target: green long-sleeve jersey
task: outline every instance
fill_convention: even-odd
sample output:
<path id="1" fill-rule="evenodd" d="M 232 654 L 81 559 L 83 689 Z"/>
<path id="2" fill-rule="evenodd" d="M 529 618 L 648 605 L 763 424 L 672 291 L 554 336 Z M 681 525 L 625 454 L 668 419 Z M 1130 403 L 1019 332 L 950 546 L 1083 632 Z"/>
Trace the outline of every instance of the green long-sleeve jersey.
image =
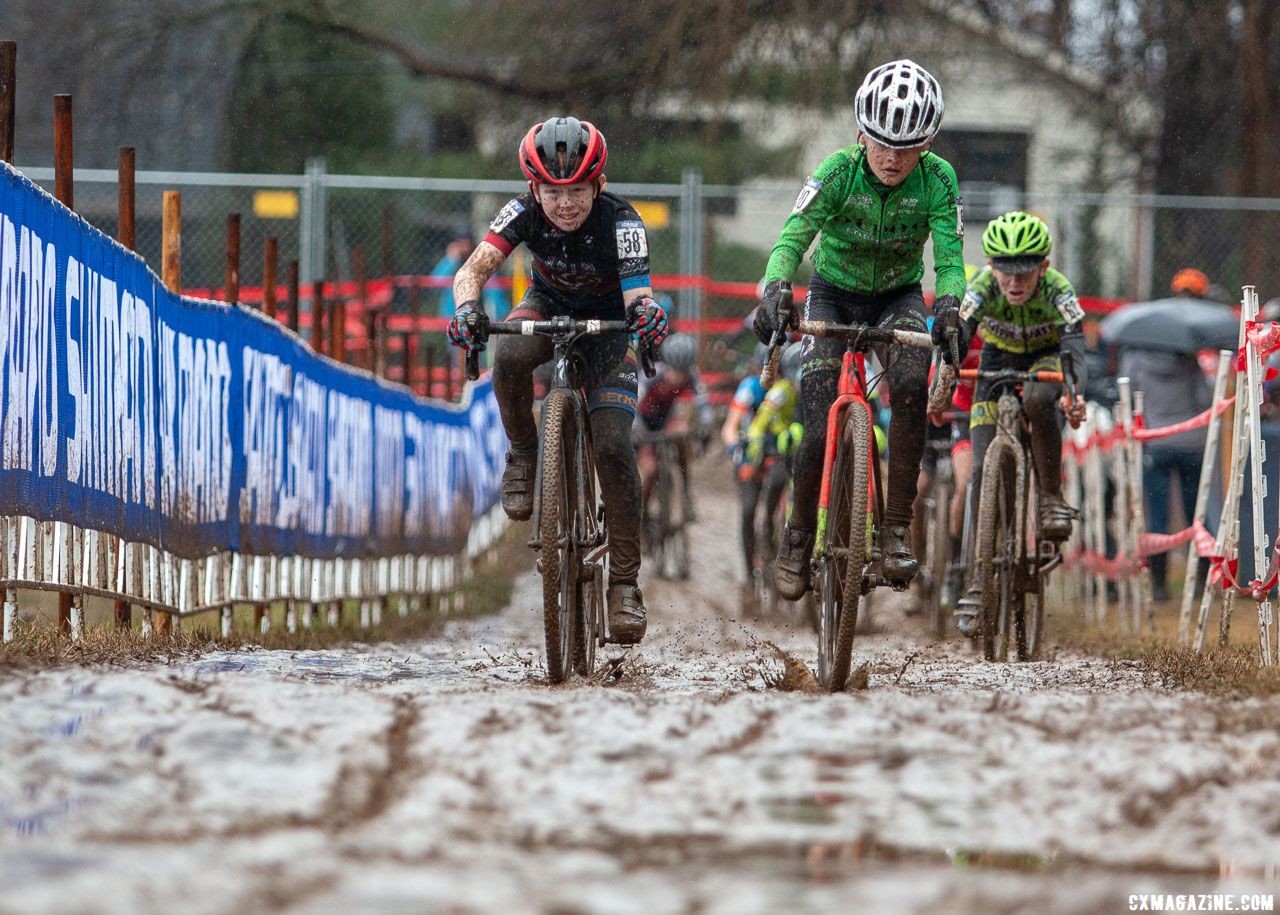
<path id="1" fill-rule="evenodd" d="M 933 235 L 936 295 L 963 296 L 965 287 L 962 241 L 963 229 L 962 210 L 954 169 L 947 161 L 927 151 L 902 183 L 890 189 L 874 177 L 862 146 L 842 148 L 827 158 L 806 181 L 772 251 L 765 280 L 790 279 L 817 235 L 819 241 L 813 256 L 814 268 L 825 280 L 856 294 L 876 294 L 921 281 L 924 275 L 923 252 L 928 236 Z"/>

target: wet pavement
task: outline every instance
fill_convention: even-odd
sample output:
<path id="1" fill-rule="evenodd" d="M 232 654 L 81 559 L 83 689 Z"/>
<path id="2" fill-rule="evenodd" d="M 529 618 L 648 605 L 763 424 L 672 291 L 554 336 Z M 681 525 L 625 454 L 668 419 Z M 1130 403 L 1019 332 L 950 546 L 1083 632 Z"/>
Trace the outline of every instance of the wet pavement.
<path id="1" fill-rule="evenodd" d="M 731 493 L 702 485 L 693 581 L 645 584 L 653 624 L 645 645 L 622 656 L 614 677 L 550 687 L 542 675 L 538 579 L 526 572 L 502 614 L 453 623 L 430 642 L 307 652 L 236 651 L 172 666 L 8 673 L 0 691 L 0 912 L 450 911 L 675 912 L 832 911 L 1123 911 L 1132 893 L 1275 892 L 1280 852 L 1280 702 L 1234 701 L 1166 690 L 1135 666 L 1057 652 L 1052 661 L 1012 666 L 984 664 L 961 642 L 934 643 L 896 597 L 878 600 L 871 629 L 855 647 L 869 674 L 868 688 L 837 697 L 780 691 L 781 649 L 813 663 L 814 639 L 800 619 L 739 620 Z"/>

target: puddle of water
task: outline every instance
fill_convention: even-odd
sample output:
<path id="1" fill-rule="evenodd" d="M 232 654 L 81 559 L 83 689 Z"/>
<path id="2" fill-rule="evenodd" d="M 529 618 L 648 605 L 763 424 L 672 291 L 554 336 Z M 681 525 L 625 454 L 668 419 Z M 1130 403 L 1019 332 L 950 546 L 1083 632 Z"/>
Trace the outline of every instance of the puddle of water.
<path id="1" fill-rule="evenodd" d="M 459 669 L 454 662 L 428 656 L 413 656 L 404 660 L 349 653 L 299 653 L 287 654 L 277 652 L 214 658 L 192 664 L 188 669 L 196 675 L 253 672 L 294 676 L 319 683 L 332 680 L 382 683 L 456 675 Z"/>

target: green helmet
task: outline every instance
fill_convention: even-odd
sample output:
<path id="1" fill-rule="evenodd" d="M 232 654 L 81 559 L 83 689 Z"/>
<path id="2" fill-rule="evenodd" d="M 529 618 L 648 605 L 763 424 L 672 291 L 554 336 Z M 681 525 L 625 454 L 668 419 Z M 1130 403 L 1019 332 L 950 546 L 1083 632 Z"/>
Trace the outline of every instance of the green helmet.
<path id="1" fill-rule="evenodd" d="M 1052 242 L 1048 228 L 1044 221 L 1037 217 L 1020 211 L 1014 211 L 1004 214 L 990 222 L 983 234 L 982 245 L 984 254 L 995 260 L 1015 258 L 1020 261 L 1033 260 L 1037 263 L 1050 253 Z"/>

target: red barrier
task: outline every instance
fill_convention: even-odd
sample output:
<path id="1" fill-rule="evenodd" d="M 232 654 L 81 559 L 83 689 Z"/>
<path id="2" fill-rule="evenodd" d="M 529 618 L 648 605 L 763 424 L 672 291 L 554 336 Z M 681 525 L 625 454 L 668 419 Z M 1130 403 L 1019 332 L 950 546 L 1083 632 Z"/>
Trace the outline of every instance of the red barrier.
<path id="1" fill-rule="evenodd" d="M 757 282 L 716 280 L 706 276 L 671 274 L 654 274 L 651 279 L 654 290 L 677 291 L 685 289 L 697 289 L 710 296 L 750 300 L 753 308 L 757 297 Z M 453 276 L 400 275 L 368 281 L 369 292 L 389 285 L 396 288 L 406 288 L 415 284 L 421 289 L 443 290 L 452 288 Z M 1129 303 L 1125 300 L 1094 297 L 1080 297 L 1079 301 L 1086 314 L 1105 315 Z M 705 320 L 702 329 L 714 333 L 728 332 L 741 326 L 742 318 L 714 318 Z M 326 295 L 332 297 L 355 298 L 358 294 L 358 284 L 353 281 L 326 284 Z M 260 286 L 241 286 L 238 300 L 247 304 L 259 304 L 264 292 Z M 183 294 L 206 299 L 224 299 L 225 291 L 220 288 L 189 288 Z M 491 278 L 486 288 L 510 290 L 514 282 L 508 275 Z M 793 291 L 797 300 L 803 300 L 808 290 L 803 286 L 796 286 Z M 288 292 L 281 284 L 277 289 L 277 300 L 283 300 Z M 744 308 L 743 317 L 751 309 Z M 930 293 L 925 300 L 932 302 Z"/>
<path id="2" fill-rule="evenodd" d="M 1196 416 L 1182 422 L 1163 427 L 1148 429 L 1144 427 L 1143 417 L 1137 416 L 1133 436 L 1138 441 L 1151 441 L 1166 438 L 1199 428 L 1207 427 L 1213 416 L 1225 412 L 1235 401 L 1235 396 L 1227 398 Z"/>
<path id="3" fill-rule="evenodd" d="M 1223 590 L 1233 589 L 1239 594 L 1260 603 L 1267 599 L 1268 594 L 1280 581 L 1280 543 L 1272 550 L 1272 557 L 1264 577 L 1252 579 L 1247 585 L 1241 585 L 1238 580 L 1238 558 L 1228 561 L 1222 556 L 1210 556 L 1211 568 L 1209 579 L 1211 583 L 1219 584 Z"/>
<path id="4" fill-rule="evenodd" d="M 1194 540 L 1197 554 L 1202 557 L 1212 557 L 1216 542 L 1215 537 L 1198 521 L 1181 531 L 1171 534 L 1145 533 L 1140 536 L 1139 549 L 1142 556 L 1147 557 L 1172 550 Z"/>

